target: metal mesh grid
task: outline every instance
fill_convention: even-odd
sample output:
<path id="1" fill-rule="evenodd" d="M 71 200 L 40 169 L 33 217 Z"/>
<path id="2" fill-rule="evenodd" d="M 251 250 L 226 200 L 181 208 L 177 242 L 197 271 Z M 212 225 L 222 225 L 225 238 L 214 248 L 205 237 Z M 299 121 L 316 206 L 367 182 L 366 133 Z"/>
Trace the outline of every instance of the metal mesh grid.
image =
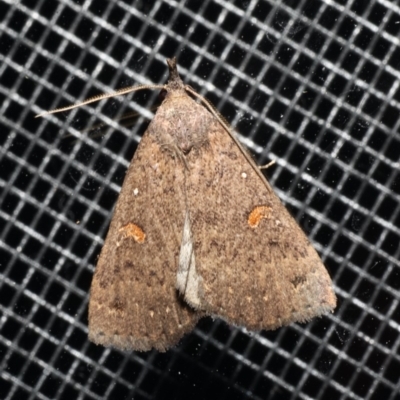
<path id="1" fill-rule="evenodd" d="M 400 343 L 400 228 L 399 122 L 400 98 L 400 4 L 384 0 L 222 1 L 111 1 L 1 0 L 0 5 L 0 50 L 1 140 L 0 157 L 0 398 L 5 399 L 315 399 L 399 399 Z M 322 256 L 334 280 L 339 302 L 336 314 L 302 325 L 295 325 L 272 332 L 249 333 L 219 321 L 205 320 L 176 348 L 162 355 L 155 352 L 124 354 L 92 345 L 87 339 L 87 304 L 91 277 L 129 160 L 148 121 L 157 93 L 141 93 L 122 103 L 117 99 L 65 115 L 38 120 L 33 118 L 38 112 L 131 84 L 166 82 L 165 58 L 177 55 L 183 80 L 207 96 L 236 129 L 260 163 L 275 159 L 276 166 L 267 171 L 268 178 Z M 140 114 L 133 127 L 124 127 L 109 116 L 128 105 Z M 100 121 L 109 127 L 96 130 L 102 135 L 87 135 L 83 129 Z"/>

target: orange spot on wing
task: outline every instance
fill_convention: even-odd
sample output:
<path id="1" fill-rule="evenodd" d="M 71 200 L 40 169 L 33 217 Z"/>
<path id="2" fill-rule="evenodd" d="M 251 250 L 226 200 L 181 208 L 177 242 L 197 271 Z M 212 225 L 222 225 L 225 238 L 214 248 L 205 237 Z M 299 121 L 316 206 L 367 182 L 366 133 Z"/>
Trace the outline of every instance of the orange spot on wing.
<path id="1" fill-rule="evenodd" d="M 120 228 L 119 231 L 123 233 L 126 239 L 130 237 L 133 238 L 136 242 L 140 243 L 144 243 L 146 236 L 144 232 L 140 227 L 133 223 L 128 223 L 128 224 Z"/>
<path id="2" fill-rule="evenodd" d="M 267 206 L 258 206 L 253 209 L 249 215 L 248 220 L 248 224 L 249 224 L 251 228 L 257 228 L 259 224 L 262 219 L 268 219 L 270 216 L 272 212 L 272 208 Z"/>

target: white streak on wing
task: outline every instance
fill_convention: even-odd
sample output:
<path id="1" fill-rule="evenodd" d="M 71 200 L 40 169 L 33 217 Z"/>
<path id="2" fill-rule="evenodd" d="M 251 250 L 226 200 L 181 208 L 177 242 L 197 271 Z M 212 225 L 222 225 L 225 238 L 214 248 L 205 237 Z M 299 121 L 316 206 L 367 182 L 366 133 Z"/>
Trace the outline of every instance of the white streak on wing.
<path id="1" fill-rule="evenodd" d="M 202 278 L 197 274 L 195 260 L 195 256 L 193 246 L 189 214 L 187 211 L 185 218 L 183 233 L 179 257 L 179 265 L 177 275 L 176 287 L 183 296 L 185 301 L 191 306 L 197 309 L 201 307 L 201 301 L 199 295 L 199 290 Z"/>

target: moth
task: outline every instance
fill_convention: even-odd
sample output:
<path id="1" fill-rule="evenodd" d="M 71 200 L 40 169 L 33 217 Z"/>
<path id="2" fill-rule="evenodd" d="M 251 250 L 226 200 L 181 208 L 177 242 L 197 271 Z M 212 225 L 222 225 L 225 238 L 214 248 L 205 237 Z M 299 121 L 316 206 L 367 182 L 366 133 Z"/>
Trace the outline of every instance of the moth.
<path id="1" fill-rule="evenodd" d="M 249 154 L 244 150 L 227 124 L 211 104 L 182 82 L 174 58 L 168 60 L 169 78 L 167 85 L 140 86 L 120 90 L 114 94 L 98 96 L 79 104 L 52 111 L 59 112 L 109 97 L 143 89 L 162 88 L 166 94 L 138 147 L 127 172 L 97 265 L 91 286 L 89 309 L 89 339 L 95 343 L 123 350 L 147 351 L 153 349 L 164 351 L 177 344 L 184 334 L 192 330 L 202 316 L 219 317 L 234 325 L 243 326 L 250 330 L 270 330 L 296 322 L 305 322 L 333 311 L 336 306 L 336 299 L 330 277 L 317 253 L 301 229 L 282 204 Z"/>

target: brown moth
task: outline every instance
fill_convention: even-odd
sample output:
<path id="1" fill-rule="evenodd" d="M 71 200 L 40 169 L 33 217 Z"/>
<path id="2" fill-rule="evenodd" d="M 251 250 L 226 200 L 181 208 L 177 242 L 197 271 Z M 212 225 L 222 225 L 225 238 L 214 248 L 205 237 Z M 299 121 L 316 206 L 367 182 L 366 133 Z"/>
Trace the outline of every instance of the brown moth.
<path id="1" fill-rule="evenodd" d="M 181 81 L 174 58 L 168 62 L 170 76 L 167 85 L 142 86 L 120 90 L 117 94 L 148 88 L 163 88 L 167 94 L 142 139 L 127 172 L 104 245 L 99 258 L 91 288 L 89 310 L 89 339 L 95 343 L 124 350 L 147 351 L 153 349 L 164 351 L 173 346 L 205 315 L 221 318 L 232 324 L 244 326 L 250 330 L 273 329 L 295 322 L 304 322 L 333 311 L 336 306 L 336 299 L 330 278 L 318 255 L 300 228 L 282 204 L 256 165 L 212 106 Z M 86 104 L 112 95 L 102 95 L 80 104 Z M 202 99 L 202 105 L 193 100 L 189 94 Z M 70 109 L 77 105 L 54 111 Z"/>

